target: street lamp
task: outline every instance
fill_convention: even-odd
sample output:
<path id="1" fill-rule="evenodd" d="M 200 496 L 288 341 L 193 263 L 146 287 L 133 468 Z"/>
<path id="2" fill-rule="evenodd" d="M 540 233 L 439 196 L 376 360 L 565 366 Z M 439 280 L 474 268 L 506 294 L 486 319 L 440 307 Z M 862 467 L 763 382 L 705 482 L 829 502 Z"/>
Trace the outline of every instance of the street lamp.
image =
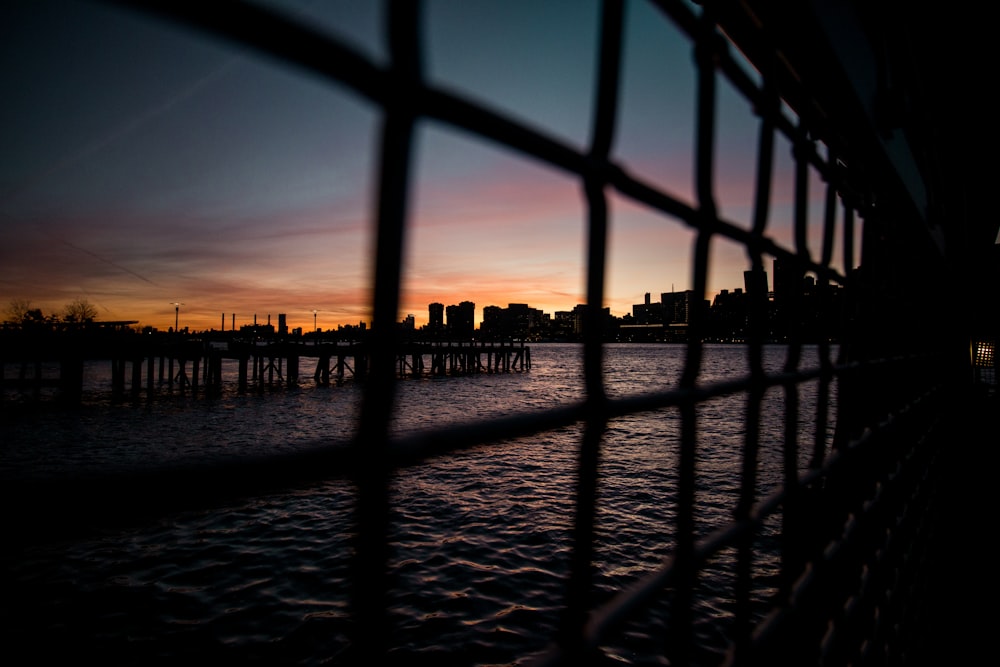
<path id="1" fill-rule="evenodd" d="M 179 306 L 185 304 L 177 302 L 171 302 L 175 307 L 175 323 L 174 332 L 177 333 L 179 332 L 178 324 L 179 320 Z"/>

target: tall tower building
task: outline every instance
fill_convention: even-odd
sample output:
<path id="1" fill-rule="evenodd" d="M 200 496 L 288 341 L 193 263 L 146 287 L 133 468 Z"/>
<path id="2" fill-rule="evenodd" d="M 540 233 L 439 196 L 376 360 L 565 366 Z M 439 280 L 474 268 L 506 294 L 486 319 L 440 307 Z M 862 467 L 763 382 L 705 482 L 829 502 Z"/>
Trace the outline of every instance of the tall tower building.
<path id="1" fill-rule="evenodd" d="M 773 261 L 773 283 L 775 304 L 780 304 L 788 300 L 789 296 L 798 288 L 798 281 L 791 267 L 784 263 L 776 257 Z"/>
<path id="2" fill-rule="evenodd" d="M 449 336 L 462 339 L 473 338 L 475 330 L 475 306 L 474 302 L 464 301 L 457 305 L 449 305 L 446 310 L 447 317 L 446 328 Z"/>
<path id="3" fill-rule="evenodd" d="M 754 298 L 762 294 L 766 296 L 768 292 L 767 272 L 762 268 L 744 271 L 744 288 L 747 294 Z"/>
<path id="4" fill-rule="evenodd" d="M 443 304 L 437 302 L 429 304 L 429 316 L 428 329 L 433 334 L 441 334 L 444 330 L 444 312 L 445 308 Z"/>

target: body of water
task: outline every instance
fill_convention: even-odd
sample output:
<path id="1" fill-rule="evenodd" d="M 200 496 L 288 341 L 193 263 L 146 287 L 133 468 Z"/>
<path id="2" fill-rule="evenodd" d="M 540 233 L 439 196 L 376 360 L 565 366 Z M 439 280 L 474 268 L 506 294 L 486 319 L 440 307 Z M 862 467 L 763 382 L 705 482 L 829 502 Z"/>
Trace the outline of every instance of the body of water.
<path id="1" fill-rule="evenodd" d="M 25 654 L 27 665 L 64 653 L 109 664 L 173 664 L 208 657 L 217 664 L 336 664 L 348 648 L 351 485 L 336 480 L 214 508 L 165 516 L 144 526 L 78 539 L 6 550 L 3 621 L 8 655 Z M 514 664 L 544 649 L 558 621 L 565 587 L 581 425 L 462 452 L 398 472 L 392 486 L 391 615 L 395 626 L 390 657 L 404 665 L 420 657 L 441 664 L 483 665 Z M 96 362 L 88 365 L 84 404 L 71 408 L 6 392 L 2 409 L 2 478 L 73 475 L 81 472 L 225 460 L 312 447 L 324 441 L 350 438 L 359 412 L 359 385 L 317 386 L 304 366 L 299 386 L 237 392 L 235 369 L 229 369 L 220 396 L 161 390 L 153 399 L 111 400 L 109 371 Z M 673 408 L 615 419 L 609 423 L 602 453 L 595 567 L 595 601 L 606 599 L 667 558 L 671 550 L 680 417 Z M 567 344 L 534 344 L 531 371 L 401 380 L 393 430 L 397 433 L 550 408 L 579 400 L 583 393 L 582 346 Z M 744 396 L 709 399 L 698 407 L 698 521 L 705 532 L 730 520 L 737 496 L 745 430 Z M 677 386 L 684 365 L 683 345 L 611 345 L 606 348 L 608 394 L 625 397 Z M 780 482 L 784 420 L 784 390 L 775 387 L 764 399 L 759 490 L 764 494 Z M 698 603 L 704 645 L 716 647 L 727 617 L 728 555 L 724 554 Z M 662 646 L 655 609 L 605 650 L 623 664 L 653 664 Z M 745 346 L 706 346 L 701 381 L 734 380 L 749 372 Z M 799 385 L 802 450 L 811 448 L 816 406 L 815 384 Z M 764 546 L 758 564 L 760 596 L 768 592 L 777 563 Z M 784 365 L 787 347 L 766 347 L 765 366 L 774 373 Z M 819 366 L 817 348 L 804 349 L 802 368 Z"/>

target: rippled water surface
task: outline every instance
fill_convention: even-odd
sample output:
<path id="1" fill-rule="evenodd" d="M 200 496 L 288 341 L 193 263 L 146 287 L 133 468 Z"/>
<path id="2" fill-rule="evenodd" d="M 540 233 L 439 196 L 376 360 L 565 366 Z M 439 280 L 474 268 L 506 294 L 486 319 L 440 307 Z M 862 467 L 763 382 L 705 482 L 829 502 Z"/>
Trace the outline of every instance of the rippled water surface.
<path id="1" fill-rule="evenodd" d="M 347 649 L 352 488 L 344 482 L 332 481 L 216 509 L 173 515 L 137 529 L 7 552 L 3 626 L 10 646 L 27 650 L 39 659 L 66 647 L 109 664 L 175 664 L 193 655 L 233 664 L 337 664 Z M 400 472 L 392 485 L 391 615 L 395 626 L 391 656 L 408 665 L 417 656 L 445 664 L 512 664 L 544 649 L 558 620 L 567 571 L 576 461 L 583 426 L 574 426 L 528 438 L 470 450 Z M 67 408 L 13 394 L 3 396 L 2 477 L 73 475 L 81 470 L 137 467 L 289 451 L 351 436 L 358 411 L 358 386 L 316 386 L 305 367 L 299 386 L 237 392 L 233 370 L 220 397 L 162 391 L 153 399 L 111 401 L 105 389 L 106 372 L 96 363 L 87 369 L 87 397 L 80 407 Z M 604 437 L 597 521 L 595 601 L 604 600 L 670 555 L 680 416 L 674 409 L 613 419 Z M 392 429 L 398 433 L 552 407 L 580 399 L 584 388 L 579 345 L 535 344 L 528 372 L 404 380 L 399 383 L 398 410 Z M 699 406 L 698 529 L 704 533 L 728 520 L 737 496 L 744 430 L 744 399 L 739 395 L 712 399 Z M 675 387 L 683 370 L 684 348 L 664 345 L 611 345 L 606 350 L 608 394 L 626 396 Z M 784 395 L 779 387 L 764 396 L 759 487 L 764 494 L 780 480 Z M 698 629 L 708 647 L 727 617 L 728 568 L 733 556 L 723 553 L 707 582 Z M 661 613 L 654 609 L 606 651 L 625 664 L 654 664 Z M 733 380 L 747 373 L 746 348 L 710 345 L 705 351 L 703 381 Z M 811 447 L 815 425 L 815 386 L 801 386 L 799 430 L 805 450 Z M 766 367 L 780 370 L 787 349 L 767 347 Z M 766 535 L 762 537 L 762 591 L 768 587 Z M 818 366 L 817 350 L 808 348 L 802 366 Z"/>

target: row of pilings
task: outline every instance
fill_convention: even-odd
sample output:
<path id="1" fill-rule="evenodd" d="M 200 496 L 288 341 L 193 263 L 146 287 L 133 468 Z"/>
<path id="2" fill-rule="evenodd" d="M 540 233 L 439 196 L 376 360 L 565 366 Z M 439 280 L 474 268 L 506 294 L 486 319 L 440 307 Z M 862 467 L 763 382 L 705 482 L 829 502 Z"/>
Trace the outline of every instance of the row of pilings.
<path id="1" fill-rule="evenodd" d="M 29 355 L 19 354 L 20 362 L 0 364 L 0 368 L 17 367 L 13 377 L 0 377 L 4 387 L 38 393 L 42 387 L 55 386 L 62 398 L 72 401 L 81 399 L 84 389 L 84 362 L 105 361 L 110 362 L 111 394 L 116 397 L 152 395 L 165 391 L 217 393 L 221 390 L 235 362 L 237 387 L 240 391 L 298 385 L 302 379 L 301 366 L 311 367 L 313 380 L 320 385 L 341 384 L 350 379 L 365 379 L 375 350 L 365 343 L 309 342 L 280 340 L 260 341 L 147 340 L 142 336 L 125 337 L 114 345 L 61 344 L 50 350 L 36 349 Z M 531 370 L 530 348 L 522 342 L 452 342 L 406 342 L 392 350 L 399 378 L 518 372 Z M 42 377 L 41 359 L 58 361 L 58 377 Z"/>

